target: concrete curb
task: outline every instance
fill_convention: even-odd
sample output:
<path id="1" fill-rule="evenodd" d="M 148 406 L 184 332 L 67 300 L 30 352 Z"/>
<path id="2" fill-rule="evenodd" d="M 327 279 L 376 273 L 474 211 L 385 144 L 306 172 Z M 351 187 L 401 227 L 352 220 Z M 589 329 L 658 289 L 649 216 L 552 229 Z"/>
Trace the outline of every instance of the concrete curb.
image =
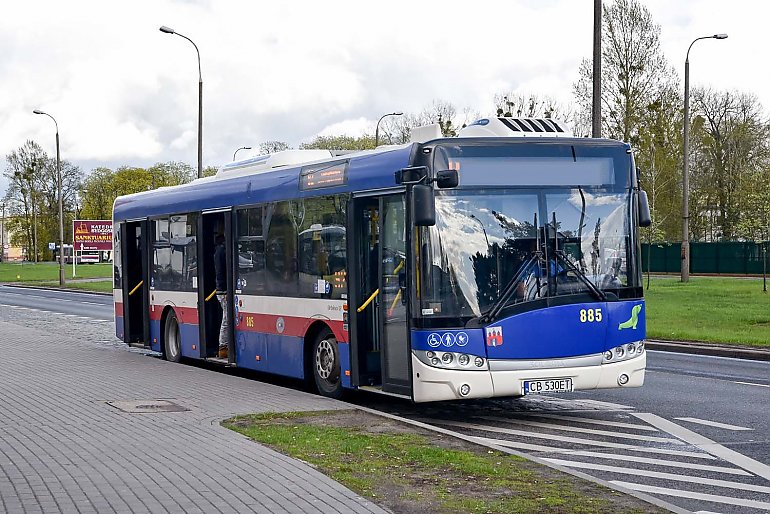
<path id="1" fill-rule="evenodd" d="M 680 353 L 715 356 L 745 359 L 763 361 L 770 361 L 770 348 L 767 349 L 763 348 L 713 343 L 708 343 L 677 341 L 658 340 L 650 339 L 645 342 L 646 349 Z"/>

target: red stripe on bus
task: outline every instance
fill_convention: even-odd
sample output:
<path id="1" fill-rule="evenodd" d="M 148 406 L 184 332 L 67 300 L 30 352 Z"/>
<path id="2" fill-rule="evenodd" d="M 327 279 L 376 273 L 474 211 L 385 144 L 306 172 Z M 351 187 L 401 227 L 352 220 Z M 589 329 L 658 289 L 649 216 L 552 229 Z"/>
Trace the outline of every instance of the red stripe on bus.
<path id="1" fill-rule="evenodd" d="M 343 330 L 343 322 L 331 320 L 319 320 L 315 318 L 295 317 L 292 316 L 239 312 L 239 322 L 235 329 L 239 331 L 265 333 L 286 336 L 304 337 L 310 325 L 316 321 L 321 321 L 327 324 L 332 330 L 336 338 L 341 342 L 347 342 L 347 332 Z M 279 332 L 279 318 L 282 319 L 283 330 Z"/>
<path id="2" fill-rule="evenodd" d="M 197 308 L 185 307 L 178 307 L 172 306 L 173 309 L 177 317 L 178 323 L 189 324 L 199 324 L 199 319 Z M 151 306 L 150 313 L 150 319 L 154 321 L 159 321 L 166 306 L 162 305 L 155 305 L 153 309 Z"/>
<path id="3" fill-rule="evenodd" d="M 118 317 L 123 317 L 123 303 L 121 302 L 115 302 L 114 306 L 115 308 L 115 315 Z"/>

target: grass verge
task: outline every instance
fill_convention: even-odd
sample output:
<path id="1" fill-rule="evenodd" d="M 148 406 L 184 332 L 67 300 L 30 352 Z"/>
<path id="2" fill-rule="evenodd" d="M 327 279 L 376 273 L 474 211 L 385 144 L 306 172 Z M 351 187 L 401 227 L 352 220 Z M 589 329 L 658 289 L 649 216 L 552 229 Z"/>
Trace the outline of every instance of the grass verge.
<path id="1" fill-rule="evenodd" d="M 59 268 L 58 263 L 53 262 L 31 263 L 6 263 L 0 263 L 0 282 L 6 282 L 6 283 L 17 282 L 58 281 L 59 273 Z M 112 277 L 112 264 L 108 263 L 100 264 L 85 264 L 76 266 L 76 278 L 108 278 Z M 64 265 L 65 280 L 72 279 L 72 265 Z"/>
<path id="2" fill-rule="evenodd" d="M 770 348 L 770 293 L 763 292 L 762 281 L 753 279 L 710 277 L 691 277 L 689 283 L 681 283 L 677 277 L 652 279 L 650 290 L 645 290 L 647 313 L 647 337 L 652 338 L 738 344 Z"/>
<path id="3" fill-rule="evenodd" d="M 640 500 L 531 462 L 521 458 L 493 451 L 453 438 L 423 430 L 356 410 L 303 413 L 273 413 L 236 417 L 222 423 L 227 427 L 290 456 L 307 462 L 353 491 L 398 514 L 417 512 L 429 514 L 458 513 L 486 514 L 543 512 L 548 513 L 569 513 L 664 512 Z"/>

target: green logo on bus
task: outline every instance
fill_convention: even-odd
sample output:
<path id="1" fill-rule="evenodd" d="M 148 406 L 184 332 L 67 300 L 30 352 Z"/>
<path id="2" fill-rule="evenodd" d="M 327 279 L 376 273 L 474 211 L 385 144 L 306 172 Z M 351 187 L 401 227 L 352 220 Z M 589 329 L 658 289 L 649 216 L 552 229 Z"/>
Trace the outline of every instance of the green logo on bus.
<path id="1" fill-rule="evenodd" d="M 635 330 L 637 328 L 638 318 L 639 313 L 642 308 L 642 304 L 636 304 L 632 309 L 631 317 L 626 321 L 619 324 L 618 329 L 619 330 L 630 328 Z"/>

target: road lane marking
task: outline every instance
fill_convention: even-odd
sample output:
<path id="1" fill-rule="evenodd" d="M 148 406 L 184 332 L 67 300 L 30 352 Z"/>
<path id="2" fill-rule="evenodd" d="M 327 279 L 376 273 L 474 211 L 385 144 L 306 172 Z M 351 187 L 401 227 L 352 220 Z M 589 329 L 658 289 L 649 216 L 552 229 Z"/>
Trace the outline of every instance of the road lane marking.
<path id="1" fill-rule="evenodd" d="M 717 472 L 727 474 L 746 476 L 754 476 L 741 468 L 728 468 L 728 467 L 699 464 L 688 462 L 673 461 L 662 459 L 656 459 L 630 455 L 605 453 L 582 450 L 571 450 L 555 449 L 557 453 L 561 453 L 570 456 L 583 456 L 593 458 L 634 462 L 657 465 L 664 467 L 673 467 Z"/>
<path id="2" fill-rule="evenodd" d="M 730 430 L 737 431 L 750 431 L 754 429 L 749 428 L 733 425 L 727 424 L 711 421 L 695 418 L 687 417 L 678 417 L 673 419 L 709 426 Z"/>
<path id="3" fill-rule="evenodd" d="M 539 452 L 556 453 L 560 453 L 562 449 L 554 447 L 510 441 L 484 437 L 470 436 L 473 440 L 486 445 L 493 445 Z"/>
<path id="4" fill-rule="evenodd" d="M 686 491 L 645 485 L 621 481 L 611 481 L 609 483 L 637 491 L 678 497 L 731 505 L 735 505 L 765 510 L 770 510 L 770 503 L 731 497 Z"/>
<path id="5" fill-rule="evenodd" d="M 586 403 L 590 405 L 595 405 L 596 407 L 608 410 L 631 410 L 635 407 L 613 403 L 587 399 L 576 400 L 581 403 Z"/>
<path id="6" fill-rule="evenodd" d="M 766 494 L 770 493 L 770 487 L 762 486 L 739 482 L 734 482 L 716 479 L 653 471 L 649 470 L 611 466 L 586 462 L 573 461 L 551 458 L 543 458 L 543 460 L 566 467 L 573 468 L 608 472 L 618 474 L 641 476 L 651 478 L 656 478 L 665 480 L 676 481 L 726 488 L 757 492 Z"/>
<path id="7" fill-rule="evenodd" d="M 671 450 L 663 448 L 658 448 L 639 446 L 629 444 L 605 442 L 589 439 L 585 439 L 549 434 L 542 434 L 510 429 L 499 429 L 495 427 L 489 427 L 475 424 L 432 419 L 416 419 L 416 421 L 431 425 L 442 425 L 473 429 L 481 431 L 489 431 L 504 434 L 566 442 L 576 444 L 617 449 L 624 449 L 634 451 L 649 453 L 658 453 L 671 455 L 691 457 L 715 460 L 716 458 L 706 453 L 698 453 L 679 450 Z M 496 444 L 503 446 L 512 441 L 500 440 Z M 679 441 L 673 439 L 670 441 L 680 444 L 684 444 Z"/>
<path id="8" fill-rule="evenodd" d="M 746 382 L 736 381 L 733 383 L 744 385 L 748 385 L 762 387 L 770 388 L 770 385 L 768 384 L 764 384 L 752 383 Z"/>
<path id="9" fill-rule="evenodd" d="M 659 432 L 656 428 L 644 425 L 621 422 L 617 422 L 574 416 L 566 416 L 550 414 L 532 414 L 531 417 L 539 417 L 551 419 L 562 420 L 573 422 L 602 425 L 637 430 Z"/>
<path id="10" fill-rule="evenodd" d="M 663 449 L 611 443 L 605 444 L 591 442 L 582 444 L 597 446 L 606 446 L 613 449 L 618 449 L 646 453 L 663 454 L 678 457 L 698 458 L 716 460 L 715 458 L 708 454 L 674 450 L 669 450 Z M 475 436 L 470 437 L 485 444 L 491 444 L 504 447 L 517 448 L 527 450 L 571 454 L 571 452 L 578 451 L 565 448 L 554 448 L 545 446 L 535 445 L 502 439 L 490 438 Z M 620 459 L 626 456 L 620 455 Z M 548 439 L 556 439 L 552 437 Z"/>
<path id="11" fill-rule="evenodd" d="M 678 425 L 670 421 L 650 413 L 630 413 L 634 416 L 690 444 L 695 446 L 708 453 L 731 463 L 770 481 L 770 466 L 752 459 L 719 444 L 712 440 Z"/>
<path id="12" fill-rule="evenodd" d="M 647 436 L 642 435 L 621 433 L 610 431 L 592 429 L 562 425 L 503 418 L 491 416 L 479 416 L 478 418 L 490 421 L 521 424 L 529 426 L 572 432 L 618 438 L 629 439 L 652 442 L 669 443 L 673 440 L 667 437 Z"/>
<path id="13" fill-rule="evenodd" d="M 472 429 L 512 435 L 517 435 L 531 437 L 566 441 L 567 442 L 576 442 L 580 444 L 590 444 L 602 446 L 615 447 L 610 445 L 630 446 L 619 443 L 614 443 L 599 441 L 592 439 L 583 439 L 551 434 L 543 434 L 507 428 L 497 427 L 472 423 L 452 421 L 433 420 L 434 423 L 449 425 Z M 666 444 L 683 445 L 686 444 L 675 438 L 657 438 Z M 427 420 L 420 421 L 431 422 Z"/>

